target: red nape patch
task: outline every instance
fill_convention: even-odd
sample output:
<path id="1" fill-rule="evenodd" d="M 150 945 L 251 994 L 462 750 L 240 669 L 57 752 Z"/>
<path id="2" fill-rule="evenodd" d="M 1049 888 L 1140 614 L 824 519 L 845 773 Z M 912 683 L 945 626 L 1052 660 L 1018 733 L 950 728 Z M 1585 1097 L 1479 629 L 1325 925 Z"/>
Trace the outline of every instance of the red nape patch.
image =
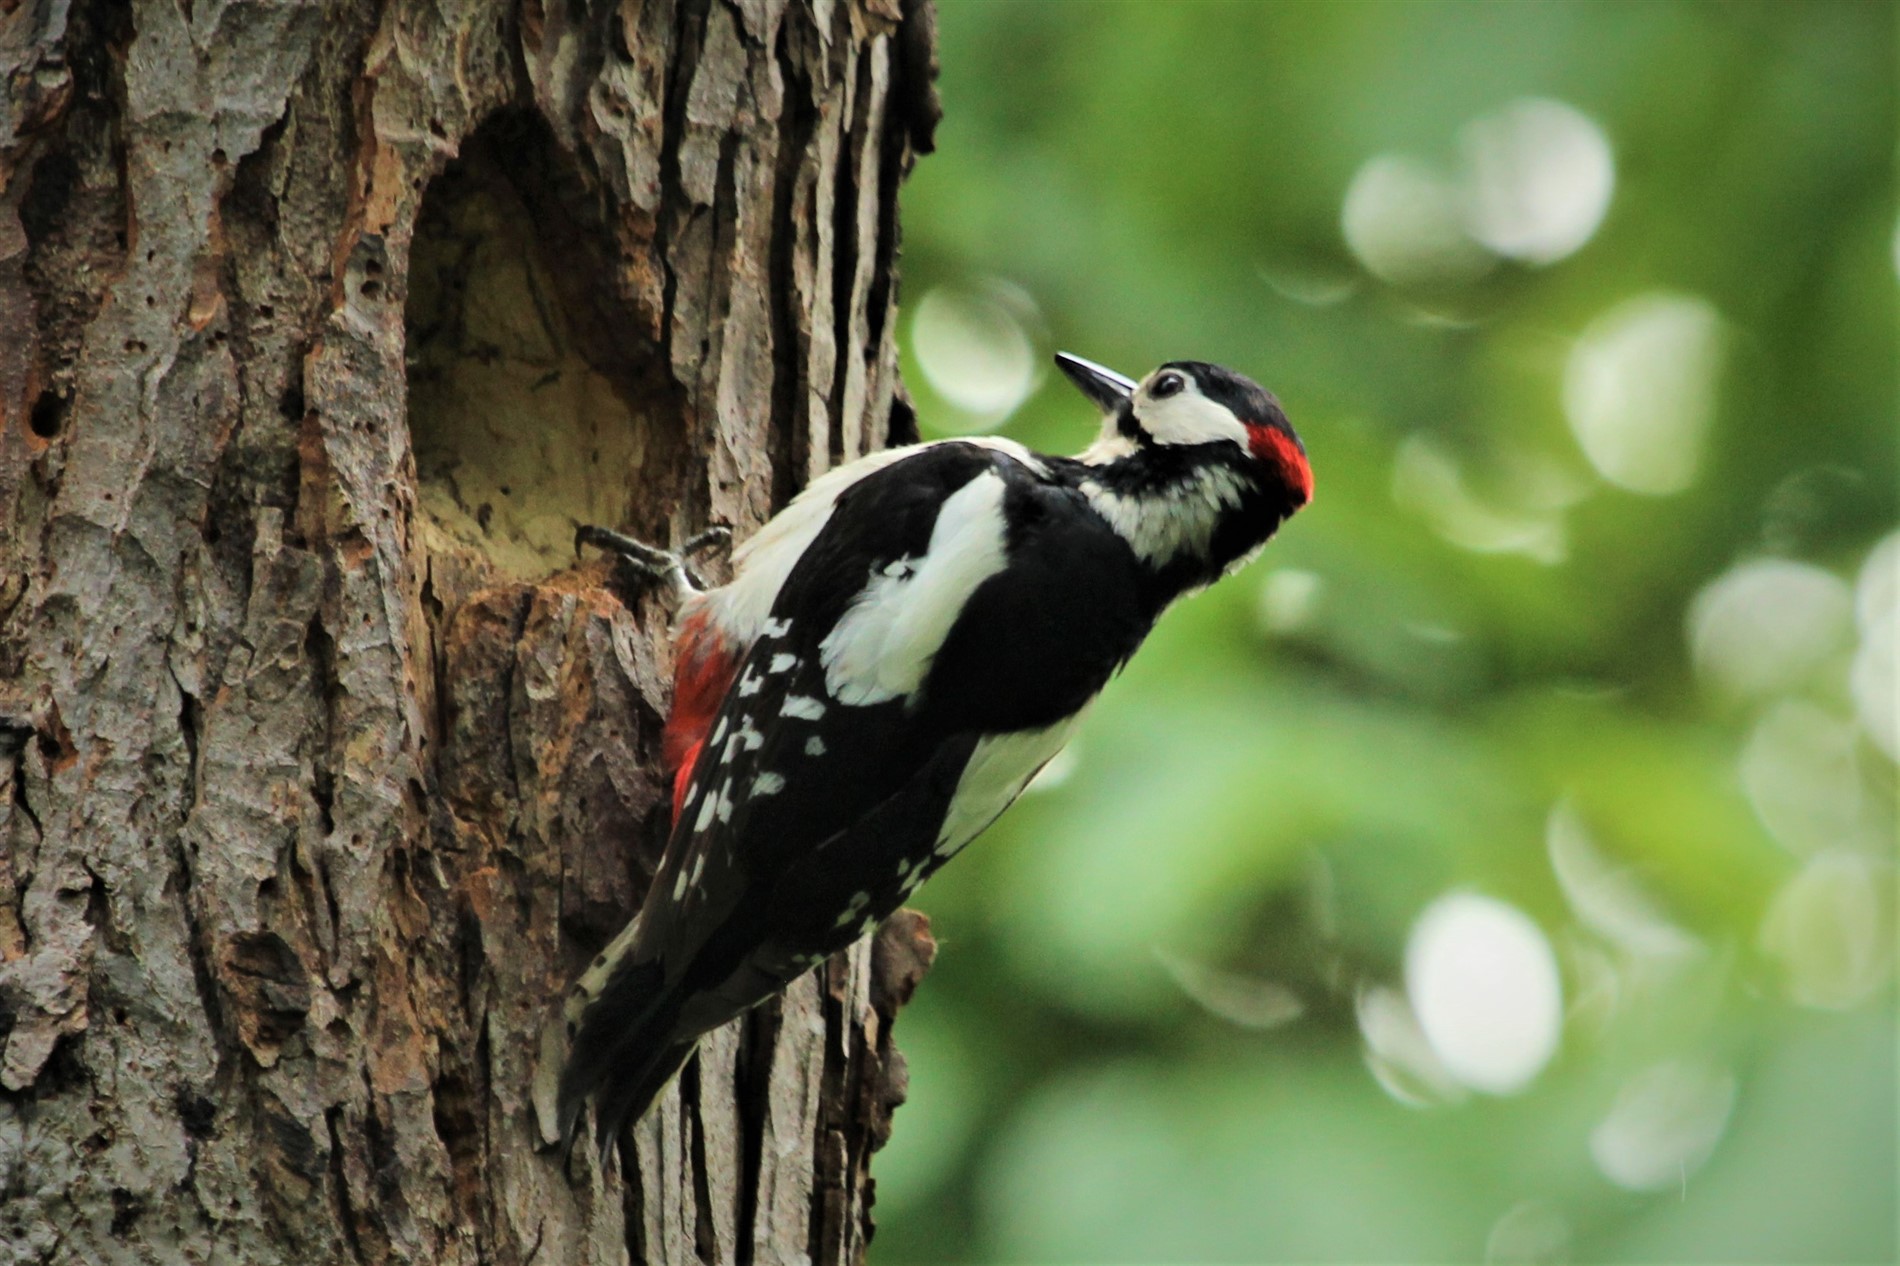
<path id="1" fill-rule="evenodd" d="M 1248 425 L 1251 450 L 1256 457 L 1273 465 L 1278 469 L 1290 490 L 1297 494 L 1301 505 L 1311 502 L 1313 491 L 1313 478 L 1310 466 L 1297 441 L 1285 432 L 1270 426 Z"/>
<path id="2" fill-rule="evenodd" d="M 674 772 L 673 817 L 679 816 L 694 763 L 736 672 L 737 658 L 702 611 L 682 624 L 677 642 L 673 705 L 662 735 L 664 766 Z"/>

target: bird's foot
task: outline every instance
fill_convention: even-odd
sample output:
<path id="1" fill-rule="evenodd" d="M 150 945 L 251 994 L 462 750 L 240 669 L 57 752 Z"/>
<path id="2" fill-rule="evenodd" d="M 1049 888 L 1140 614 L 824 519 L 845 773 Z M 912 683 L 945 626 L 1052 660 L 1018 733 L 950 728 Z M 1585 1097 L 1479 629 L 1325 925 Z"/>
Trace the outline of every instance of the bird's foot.
<path id="1" fill-rule="evenodd" d="M 580 525 L 576 533 L 576 547 L 591 545 L 615 555 L 617 576 L 628 590 L 635 593 L 656 585 L 671 597 L 683 597 L 701 591 L 707 586 L 687 562 L 692 556 L 729 545 L 732 533 L 725 527 L 712 527 L 692 537 L 676 552 L 649 545 L 617 531 L 596 525 Z"/>

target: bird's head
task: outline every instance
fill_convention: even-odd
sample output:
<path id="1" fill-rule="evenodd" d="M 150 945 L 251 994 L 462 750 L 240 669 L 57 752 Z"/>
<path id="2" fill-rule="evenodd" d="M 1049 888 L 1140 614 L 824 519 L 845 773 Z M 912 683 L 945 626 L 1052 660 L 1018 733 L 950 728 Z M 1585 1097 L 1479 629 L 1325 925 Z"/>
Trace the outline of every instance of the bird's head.
<path id="1" fill-rule="evenodd" d="M 1231 444 L 1254 463 L 1259 474 L 1282 487 L 1295 509 L 1311 500 L 1313 479 L 1303 446 L 1274 396 L 1249 378 L 1223 366 L 1197 361 L 1173 361 L 1162 364 L 1138 382 L 1080 357 L 1058 353 L 1056 364 L 1104 414 L 1102 434 L 1083 459 L 1098 464 L 1139 456 L 1144 450 L 1179 450 Z"/>

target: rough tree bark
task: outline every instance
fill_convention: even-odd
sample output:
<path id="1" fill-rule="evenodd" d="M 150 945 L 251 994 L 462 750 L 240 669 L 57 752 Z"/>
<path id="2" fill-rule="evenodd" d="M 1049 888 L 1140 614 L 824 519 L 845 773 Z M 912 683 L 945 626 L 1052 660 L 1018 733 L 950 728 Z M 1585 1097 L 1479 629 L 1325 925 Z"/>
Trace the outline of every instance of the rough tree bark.
<path id="1" fill-rule="evenodd" d="M 600 561 L 576 565 L 571 533 L 586 520 L 673 542 L 712 522 L 747 532 L 817 470 L 911 431 L 893 350 L 897 186 L 934 125 L 931 15 L 921 0 L 335 0 L 0 0 L 0 978 L 0 1262 L 850 1262 L 870 1234 L 868 1163 L 904 1085 L 889 1026 L 931 953 L 921 921 L 901 919 L 714 1041 L 603 1174 L 578 1153 L 570 1182 L 533 1091 L 541 1031 L 564 986 L 635 905 L 665 834 L 657 736 L 670 674 L 664 610 L 621 604 Z"/>

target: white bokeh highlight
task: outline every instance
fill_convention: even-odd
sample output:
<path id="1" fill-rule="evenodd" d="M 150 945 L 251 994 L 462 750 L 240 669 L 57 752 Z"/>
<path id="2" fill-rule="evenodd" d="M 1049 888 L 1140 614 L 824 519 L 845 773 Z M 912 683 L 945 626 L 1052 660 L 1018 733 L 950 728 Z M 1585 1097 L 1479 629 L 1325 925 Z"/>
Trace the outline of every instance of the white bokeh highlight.
<path id="1" fill-rule="evenodd" d="M 1565 801 L 1553 807 L 1546 824 L 1546 847 L 1554 875 L 1580 923 L 1625 954 L 1635 958 L 1669 960 L 1685 958 L 1701 950 L 1700 942 L 1672 921 L 1630 868 L 1613 863 L 1598 847 L 1575 808 Z"/>
<path id="2" fill-rule="evenodd" d="M 1870 553 L 1861 568 L 1855 587 L 1855 612 L 1859 642 L 1850 671 L 1850 687 L 1858 719 L 1869 737 L 1892 760 L 1900 761 L 1900 681 L 1896 681 L 1896 656 L 1900 654 L 1897 628 L 1900 624 L 1900 532 L 1885 537 Z"/>
<path id="3" fill-rule="evenodd" d="M 1420 160 L 1397 154 L 1380 154 L 1363 164 L 1348 186 L 1341 211 L 1341 229 L 1349 248 L 1371 275 L 1396 286 L 1469 281 L 1487 271 L 1494 261 L 1468 234 L 1464 220 L 1464 194 L 1456 182 Z"/>
<path id="4" fill-rule="evenodd" d="M 1207 1012 L 1238 1027 L 1251 1030 L 1278 1028 L 1302 1016 L 1305 1007 L 1299 995 L 1278 981 L 1221 968 L 1195 958 L 1158 948 L 1154 951 L 1158 963 L 1184 994 Z"/>
<path id="5" fill-rule="evenodd" d="M 1742 784 L 1753 808 L 1771 835 L 1792 852 L 1803 855 L 1851 842 L 1861 833 L 1864 817 L 1864 786 L 1859 761 L 1859 731 L 1854 724 L 1803 698 L 1777 700 L 1757 721 L 1745 745 L 1740 764 Z"/>
<path id="6" fill-rule="evenodd" d="M 1835 849 L 1814 856 L 1775 897 L 1762 924 L 1759 947 L 1780 965 L 1786 996 L 1798 1005 L 1825 1010 L 1845 1010 L 1866 1001 L 1885 985 L 1892 970 L 1894 873 L 1890 862 L 1845 849 Z"/>
<path id="7" fill-rule="evenodd" d="M 1482 277 L 1502 258 L 1533 266 L 1551 265 L 1574 254 L 1596 234 L 1610 207 L 1617 180 L 1612 144 L 1600 126 L 1573 106 L 1546 98 L 1520 98 L 1468 122 L 1459 133 L 1460 159 L 1454 172 L 1409 154 L 1387 152 L 1371 157 L 1358 169 L 1346 190 L 1341 209 L 1341 230 L 1348 246 L 1368 273 L 1395 286 L 1460 284 Z M 1270 277 L 1270 285 L 1303 302 L 1334 302 L 1341 292 L 1335 284 L 1312 299 Z"/>
<path id="8" fill-rule="evenodd" d="M 1658 291 L 1623 301 L 1591 322 L 1573 346 L 1565 368 L 1563 407 L 1580 448 L 1604 480 L 1629 491 L 1658 496 L 1680 492 L 1694 483 L 1714 414 L 1722 357 L 1722 328 L 1717 312 L 1705 299 Z"/>
<path id="9" fill-rule="evenodd" d="M 1595 122 L 1571 106 L 1549 99 L 1525 97 L 1466 125 L 1461 136 L 1465 162 L 1470 236 L 1497 255 L 1534 265 L 1548 265 L 1575 253 L 1595 234 L 1609 208 L 1615 185 L 1615 166 L 1609 139 Z"/>
<path id="10" fill-rule="evenodd" d="M 1404 956 L 1407 996 L 1424 1036 L 1450 1076 L 1474 1090 L 1501 1095 L 1521 1090 L 1542 1071 L 1557 1049 L 1562 1023 L 1562 990 L 1555 956 L 1545 935 L 1529 917 L 1502 901 L 1471 893 L 1454 893 L 1438 899 L 1416 920 Z"/>
<path id="11" fill-rule="evenodd" d="M 1359 291 L 1363 280 L 1355 273 L 1329 270 L 1302 264 L 1262 265 L 1258 271 L 1262 281 L 1274 292 L 1291 301 L 1309 307 L 1332 307 L 1344 302 Z"/>
<path id="12" fill-rule="evenodd" d="M 1670 1061 L 1652 1066 L 1630 1078 L 1619 1091 L 1605 1119 L 1590 1133 L 1589 1150 L 1600 1172 L 1614 1184 L 1633 1191 L 1646 1192 L 1681 1186 L 1711 1156 L 1726 1127 L 1736 1095 L 1736 1080 L 1726 1072 L 1687 1061 Z"/>
<path id="13" fill-rule="evenodd" d="M 1545 565 L 1554 565 L 1567 559 L 1568 546 L 1560 499 L 1539 498 L 1540 504 L 1513 506 L 1494 504 L 1472 491 L 1459 460 L 1426 434 L 1414 434 L 1401 443 L 1394 457 L 1390 491 L 1395 504 L 1421 514 L 1441 538 L 1457 547 L 1476 553 L 1521 555 Z"/>
<path id="14" fill-rule="evenodd" d="M 1365 1046 L 1364 1061 L 1377 1082 L 1393 1099 L 1408 1107 L 1425 1108 L 1461 1101 L 1469 1093 L 1447 1068 L 1426 1037 L 1411 1004 L 1403 993 L 1381 985 L 1363 989 L 1356 1000 L 1356 1017 Z"/>
<path id="15" fill-rule="evenodd" d="M 925 293 L 917 305 L 911 323 L 911 348 L 928 383 L 939 396 L 981 426 L 993 425 L 1011 415 L 1035 389 L 1040 377 L 1039 363 L 1028 328 L 1037 319 L 1033 301 L 1020 288 L 993 281 L 979 290 L 966 291 L 937 287 Z"/>
<path id="16" fill-rule="evenodd" d="M 1690 603 L 1688 631 L 1691 654 L 1698 675 L 1719 693 L 1740 699 L 1761 698 L 1788 691 L 1804 683 L 1817 669 L 1847 646 L 1852 632 L 1853 598 L 1845 582 L 1824 569 L 1786 559 L 1759 559 L 1737 565 L 1708 584 Z"/>
<path id="17" fill-rule="evenodd" d="M 1324 587 L 1323 579 L 1315 572 L 1293 568 L 1276 568 L 1268 573 L 1260 588 L 1256 611 L 1259 627 L 1269 634 L 1284 635 L 1296 632 L 1311 625 L 1320 606 Z"/>
<path id="18" fill-rule="evenodd" d="M 1484 1261 L 1487 1266 L 1551 1266 L 1570 1261 L 1573 1235 L 1569 1222 L 1555 1206 L 1542 1200 L 1525 1200 L 1511 1207 L 1495 1222 L 1486 1238 Z"/>

